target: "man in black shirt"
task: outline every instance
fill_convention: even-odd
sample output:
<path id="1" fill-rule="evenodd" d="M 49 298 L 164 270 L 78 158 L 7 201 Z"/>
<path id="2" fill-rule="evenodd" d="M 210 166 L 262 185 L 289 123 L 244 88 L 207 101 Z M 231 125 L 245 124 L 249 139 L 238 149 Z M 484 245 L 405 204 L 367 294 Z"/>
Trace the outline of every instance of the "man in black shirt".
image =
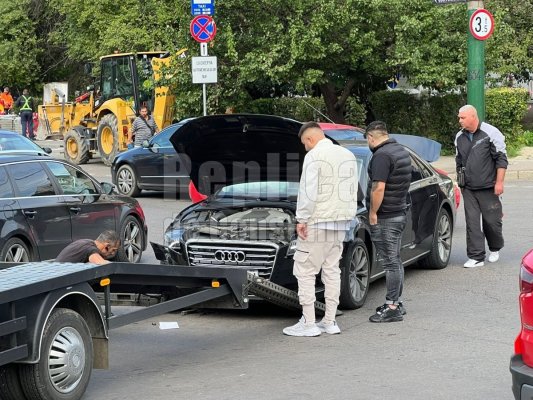
<path id="1" fill-rule="evenodd" d="M 405 148 L 389 137 L 386 125 L 380 121 L 375 121 L 368 125 L 365 135 L 373 155 L 368 168 L 369 182 L 366 198 L 371 237 L 382 260 L 382 265 L 386 275 L 386 301 L 384 305 L 377 308 L 376 313 L 368 319 L 372 322 L 389 322 L 402 321 L 405 312 L 400 299 L 403 289 L 404 270 L 400 255 L 401 238 L 406 224 L 407 196 L 411 180 L 412 169 L 410 156 Z"/>
<path id="2" fill-rule="evenodd" d="M 57 262 L 85 263 L 104 264 L 109 263 L 108 259 L 113 258 L 115 255 L 120 245 L 120 239 L 116 232 L 108 230 L 101 233 L 96 240 L 86 239 L 80 239 L 73 242 L 62 250 L 55 260 Z"/>

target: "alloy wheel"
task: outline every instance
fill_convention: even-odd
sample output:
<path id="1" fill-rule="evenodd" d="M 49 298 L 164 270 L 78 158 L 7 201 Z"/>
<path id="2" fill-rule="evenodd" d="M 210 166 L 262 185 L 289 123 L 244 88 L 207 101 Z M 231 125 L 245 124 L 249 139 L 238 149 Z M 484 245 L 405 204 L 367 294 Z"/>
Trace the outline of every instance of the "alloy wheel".
<path id="1" fill-rule="evenodd" d="M 350 290 L 354 299 L 357 303 L 363 299 L 368 288 L 369 280 L 369 262 L 367 253 L 361 246 L 357 246 L 354 251 L 350 264 L 349 273 L 349 278 Z"/>

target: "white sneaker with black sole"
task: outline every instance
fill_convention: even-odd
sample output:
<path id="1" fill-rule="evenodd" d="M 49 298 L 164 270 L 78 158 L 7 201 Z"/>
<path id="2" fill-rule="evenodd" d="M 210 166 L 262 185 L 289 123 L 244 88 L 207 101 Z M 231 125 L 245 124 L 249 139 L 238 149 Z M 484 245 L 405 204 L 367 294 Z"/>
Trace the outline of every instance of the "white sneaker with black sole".
<path id="1" fill-rule="evenodd" d="M 302 317 L 298 322 L 298 323 L 292 326 L 287 327 L 283 329 L 283 333 L 288 336 L 307 337 L 321 336 L 321 330 L 317 327 L 316 323 L 308 324 L 305 323 L 305 319 L 302 315 Z"/>
<path id="2" fill-rule="evenodd" d="M 471 268 L 480 267 L 484 266 L 484 261 L 480 261 L 472 259 L 468 259 L 468 261 L 464 263 L 464 267 L 467 268 Z"/>
<path id="3" fill-rule="evenodd" d="M 322 321 L 321 321 L 316 324 L 322 333 L 335 334 L 340 334 L 341 332 L 340 328 L 339 327 L 336 322 L 337 321 L 330 322 L 332 323 L 327 324 Z"/>

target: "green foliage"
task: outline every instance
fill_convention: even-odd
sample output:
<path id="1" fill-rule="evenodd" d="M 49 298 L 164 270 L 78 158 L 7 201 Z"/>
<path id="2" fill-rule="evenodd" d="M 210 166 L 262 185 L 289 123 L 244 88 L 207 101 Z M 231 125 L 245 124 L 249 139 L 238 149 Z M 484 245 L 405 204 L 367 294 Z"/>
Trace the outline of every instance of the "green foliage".
<path id="1" fill-rule="evenodd" d="M 371 108 L 375 118 L 386 122 L 391 132 L 414 134 L 430 138 L 441 143 L 445 152 L 449 152 L 453 150 L 455 136 L 460 128 L 457 121 L 457 113 L 460 107 L 466 104 L 466 96 L 462 94 L 430 95 L 414 95 L 401 91 L 382 91 L 374 93 L 371 97 Z M 521 122 L 527 109 L 527 91 L 523 89 L 498 88 L 486 90 L 486 121 L 495 126 L 505 135 L 507 145 L 511 152 L 515 152 L 525 144 Z"/>
<path id="2" fill-rule="evenodd" d="M 523 133 L 524 145 L 529 147 L 533 147 L 533 131 L 526 131 Z"/>
<path id="3" fill-rule="evenodd" d="M 457 110 L 467 102 L 463 94 L 453 94 L 432 96 L 426 95 L 413 95 L 403 91 L 381 91 L 373 93 L 370 98 L 372 111 L 376 119 L 385 121 L 391 132 L 419 135 L 433 139 L 441 143 L 445 151 L 453 150 L 455 135 L 459 129 L 457 118 Z"/>
<path id="4" fill-rule="evenodd" d="M 499 88 L 495 89 L 490 89 L 486 91 L 486 121 L 497 127 L 506 136 L 506 142 L 510 145 L 515 143 L 520 144 L 520 139 L 523 133 L 523 129 L 521 123 L 527 111 L 527 106 L 528 92 L 524 89 Z"/>
<path id="5" fill-rule="evenodd" d="M 14 1 L 0 0 L 0 14 L 2 17 L 2 40 L 0 40 L 0 85 L 17 86 L 19 90 L 34 83 L 39 73 L 39 66 L 37 62 L 37 57 L 39 53 L 37 46 L 37 40 L 34 29 L 34 24 L 28 16 L 27 11 L 30 7 L 31 1 L 29 0 Z"/>

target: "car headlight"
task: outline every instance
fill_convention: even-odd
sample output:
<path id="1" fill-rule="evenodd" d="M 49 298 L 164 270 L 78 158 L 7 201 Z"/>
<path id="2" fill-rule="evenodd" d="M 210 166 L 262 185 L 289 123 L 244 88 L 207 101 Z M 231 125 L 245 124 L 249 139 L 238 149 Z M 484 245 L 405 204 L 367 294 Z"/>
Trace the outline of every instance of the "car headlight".
<path id="1" fill-rule="evenodd" d="M 181 243 L 184 231 L 182 230 L 184 229 L 168 228 L 170 229 L 166 231 L 164 235 L 163 241 L 165 246 L 169 247 L 176 251 L 181 251 Z"/>
<path id="2" fill-rule="evenodd" d="M 297 239 L 295 239 L 291 241 L 288 247 L 286 256 L 290 256 L 294 255 L 294 254 L 296 250 L 297 243 Z"/>

